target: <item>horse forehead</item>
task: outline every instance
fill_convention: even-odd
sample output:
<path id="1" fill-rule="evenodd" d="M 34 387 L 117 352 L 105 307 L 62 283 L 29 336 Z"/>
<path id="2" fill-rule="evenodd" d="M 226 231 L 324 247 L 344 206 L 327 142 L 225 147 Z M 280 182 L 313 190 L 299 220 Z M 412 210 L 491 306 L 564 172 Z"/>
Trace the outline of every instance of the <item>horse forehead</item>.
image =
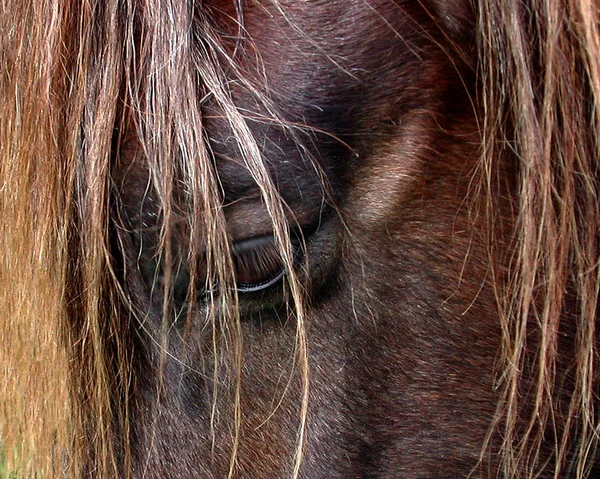
<path id="1" fill-rule="evenodd" d="M 343 170 L 340 176 L 349 176 L 356 165 L 352 155 L 371 158 L 366 169 L 359 170 L 367 179 L 355 189 L 365 207 L 363 213 L 375 218 L 385 214 L 396 199 L 397 188 L 416 176 L 419 165 L 413 160 L 419 157 L 419 150 L 428 143 L 428 113 L 408 115 L 402 112 L 417 111 L 430 101 L 427 92 L 443 89 L 447 80 L 442 70 L 447 59 L 431 39 L 431 32 L 444 27 L 435 22 L 454 22 L 466 8 L 466 2 L 405 2 L 386 0 L 285 1 L 279 2 L 255 2 L 244 18 L 251 52 L 246 59 L 258 82 L 263 82 L 273 103 L 285 121 L 309 132 L 292 140 L 276 126 L 249 122 L 254 137 L 260 139 L 263 152 L 283 194 L 289 193 L 288 203 L 305 204 L 303 198 L 323 196 L 318 177 L 306 163 L 306 158 L 297 153 L 298 140 L 329 174 L 326 179 L 336 182 L 335 174 Z M 232 139 L 227 127 L 208 126 L 215 143 L 218 173 L 231 201 L 256 194 L 256 186 L 244 168 L 233 143 L 219 140 L 219 135 Z M 250 111 L 257 106 L 247 92 L 234 92 L 236 105 L 244 111 Z M 454 6 L 459 14 L 451 15 Z"/>
<path id="2" fill-rule="evenodd" d="M 367 169 L 368 181 L 355 190 L 364 193 L 365 214 L 376 217 L 388 210 L 384 200 L 393 198 L 391 190 L 416 173 L 417 164 L 403 160 L 416 158 L 415 150 L 426 143 L 426 128 L 418 128 L 419 122 L 403 120 L 411 131 L 397 137 L 395 126 L 381 136 L 382 122 L 397 123 L 401 109 L 412 110 L 419 107 L 424 92 L 439 87 L 432 82 L 434 62 L 422 62 L 427 57 L 420 51 L 431 43 L 422 32 L 427 28 L 428 8 L 450 9 L 449 2 L 431 2 L 427 4 L 386 0 L 366 0 L 325 1 L 317 0 L 270 2 L 263 0 L 252 3 L 245 15 L 245 25 L 249 38 L 250 53 L 243 61 L 255 63 L 250 68 L 267 89 L 270 99 L 286 123 L 297 126 L 302 133 L 293 138 L 285 134 L 284 127 L 248 119 L 248 123 L 284 199 L 297 213 L 318 214 L 324 195 L 321 172 L 334 184 L 356 164 L 350 160 L 355 156 L 373 156 L 373 139 L 379 135 L 377 150 L 384 143 L 407 141 L 397 146 L 395 154 L 380 154 L 370 162 Z M 227 204 L 259 196 L 257 186 L 246 168 L 229 125 L 210 118 L 205 120 Z M 247 91 L 237 91 L 232 77 L 233 99 L 239 109 L 260 116 L 266 114 Z M 300 150 L 307 151 L 323 171 L 317 172 Z M 143 191 L 146 181 L 139 181 L 139 190 Z M 390 194 L 372 194 L 390 190 Z"/>
<path id="3" fill-rule="evenodd" d="M 338 40 L 351 44 L 360 45 L 370 36 L 406 35 L 407 31 L 397 30 L 395 20 L 403 18 L 418 26 L 423 27 L 424 20 L 428 19 L 447 36 L 458 38 L 473 31 L 475 19 L 474 3 L 467 0 L 281 0 L 256 0 L 245 10 L 247 19 L 245 25 L 256 37 L 266 36 L 281 48 L 285 46 L 286 30 L 293 31 L 309 43 L 314 39 L 325 38 L 332 43 Z M 274 19 L 281 17 L 284 21 L 269 24 L 265 19 Z M 368 28 L 379 25 L 380 28 Z M 380 27 L 385 24 L 387 28 Z"/>

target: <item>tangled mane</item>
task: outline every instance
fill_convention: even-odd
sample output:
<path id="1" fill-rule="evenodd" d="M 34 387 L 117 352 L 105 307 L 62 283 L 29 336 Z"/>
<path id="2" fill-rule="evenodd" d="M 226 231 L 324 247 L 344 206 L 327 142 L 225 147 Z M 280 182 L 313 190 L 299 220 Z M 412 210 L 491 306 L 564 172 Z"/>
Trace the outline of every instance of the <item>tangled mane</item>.
<path id="1" fill-rule="evenodd" d="M 251 94 L 264 122 L 278 124 L 298 145 L 301 156 L 324 178 L 315 159 L 300 145 L 308 127 L 290 123 L 272 102 L 259 51 L 244 29 L 244 2 L 235 0 L 223 7 L 157 0 L 89 2 L 5 0 L 0 7 L 0 92 L 0 310 L 5 318 L 1 332 L 0 361 L 4 388 L 0 400 L 0 444 L 6 456 L 6 468 L 23 477 L 131 477 L 132 398 L 138 373 L 132 351 L 139 346 L 131 324 L 147 325 L 146 311 L 126 281 L 133 267 L 126 255 L 133 217 L 159 234 L 154 254 L 162 275 L 151 282 L 161 309 L 161 331 L 149 334 L 162 353 L 148 360 L 162 373 L 172 349 L 168 335 L 174 316 L 181 317 L 205 359 L 213 382 L 211 427 L 223 417 L 234 418 L 223 443 L 213 447 L 228 457 L 228 477 L 239 476 L 238 455 L 244 411 L 241 396 L 244 363 L 242 323 L 215 155 L 205 124 L 216 117 L 230 128 L 240 162 L 255 182 L 272 223 L 276 246 L 286 270 L 287 311 L 295 323 L 292 382 L 300 383 L 296 409 L 297 427 L 292 449 L 292 478 L 301 476 L 311 389 L 310 339 L 305 323 L 309 308 L 300 273 L 296 274 L 289 209 L 279 192 L 245 112 L 236 105 L 231 89 L 240 85 Z M 480 457 L 500 453 L 500 465 L 488 476 L 534 478 L 550 464 L 554 477 L 588 478 L 597 458 L 600 381 L 597 321 L 600 284 L 600 21 L 598 8 L 591 0 L 518 2 L 479 0 L 474 7 L 476 14 L 476 95 L 472 98 L 482 142 L 481 157 L 471 185 L 474 206 L 488 234 L 487 245 L 502 334 L 497 369 L 498 406 Z M 190 307 L 179 310 L 173 303 L 180 264 L 188 265 L 190 278 L 205 278 L 209 304 L 201 336 L 190 332 L 198 281 L 191 281 L 183 294 Z M 137 168 L 143 172 L 137 185 L 145 201 L 155 205 L 151 219 L 120 198 L 126 181 L 119 172 Z M 516 220 L 503 235 L 498 234 L 499 202 L 508 202 Z M 181 252 L 173 239 L 184 230 L 188 247 Z M 287 19 L 284 2 L 268 0 L 269 5 Z M 497 198 L 514 177 L 510 198 Z M 473 54 L 456 44 L 456 57 Z"/>
<path id="2" fill-rule="evenodd" d="M 499 408 L 503 439 L 505 477 L 533 475 L 545 458 L 540 457 L 541 442 L 549 441 L 555 445 L 555 477 L 565 477 L 569 449 L 576 453 L 574 477 L 587 477 L 594 457 L 598 431 L 598 339 L 599 243 L 599 122 L 600 67 L 597 7 L 591 2 L 542 2 L 531 7 L 515 3 L 510 8 L 501 8 L 493 2 L 482 2 L 480 9 L 482 68 L 484 104 L 484 165 L 488 183 L 501 180 L 493 177 L 493 162 L 501 150 L 510 150 L 518 158 L 517 231 L 509 270 L 498 294 L 502 316 L 504 369 L 502 380 L 504 396 Z M 574 349 L 577 360 L 567 377 L 560 377 L 560 361 L 570 348 Z M 570 398 L 568 410 L 561 410 L 557 399 L 566 393 Z M 519 412 L 532 404 L 526 413 L 530 419 L 525 425 L 518 425 Z M 527 349 L 533 335 L 540 339 L 534 352 Z M 524 386 L 526 373 L 535 377 L 531 386 Z M 574 335 L 573 344 L 565 344 L 564 334 Z"/>

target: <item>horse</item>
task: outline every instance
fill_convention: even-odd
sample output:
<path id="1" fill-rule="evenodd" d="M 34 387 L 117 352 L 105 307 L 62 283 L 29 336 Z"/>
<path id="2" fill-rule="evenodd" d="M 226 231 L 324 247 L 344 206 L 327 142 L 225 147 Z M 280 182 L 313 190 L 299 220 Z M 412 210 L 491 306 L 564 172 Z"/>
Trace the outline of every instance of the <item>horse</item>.
<path id="1" fill-rule="evenodd" d="M 2 313 L 1 467 L 6 477 L 187 478 L 593 478 L 600 473 L 598 454 L 600 374 L 598 336 L 600 273 L 600 34 L 598 5 L 590 0 L 476 0 L 194 0 L 4 1 L 0 9 L 1 64 L 0 147 L 0 309 Z"/>

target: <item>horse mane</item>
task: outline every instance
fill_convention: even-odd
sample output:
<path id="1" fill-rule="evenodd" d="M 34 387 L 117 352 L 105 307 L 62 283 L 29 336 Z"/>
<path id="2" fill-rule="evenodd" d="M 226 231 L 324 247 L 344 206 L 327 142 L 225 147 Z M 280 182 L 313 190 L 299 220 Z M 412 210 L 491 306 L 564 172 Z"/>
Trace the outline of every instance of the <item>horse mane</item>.
<path id="1" fill-rule="evenodd" d="M 234 477 L 240 413 L 241 330 L 235 291 L 232 287 L 231 259 L 213 158 L 205 140 L 200 103 L 210 95 L 231 127 L 245 165 L 260 188 L 284 263 L 292 273 L 293 256 L 284 206 L 243 116 L 236 108 L 225 84 L 225 69 L 255 94 L 272 121 L 281 123 L 294 136 L 295 131 L 272 106 L 264 83 L 248 80 L 247 65 L 238 64 L 238 45 L 222 36 L 213 17 L 224 12 L 199 6 L 196 15 L 186 2 L 108 0 L 101 3 L 52 0 L 28 3 L 8 0 L 0 6 L 0 72 L 0 310 L 4 314 L 0 351 L 4 391 L 0 399 L 0 441 L 8 468 L 23 477 L 81 476 L 120 477 L 129 465 L 129 397 L 132 379 L 129 324 L 143 314 L 122 285 L 122 258 L 114 257 L 114 241 L 120 241 L 119 179 L 112 174 L 120 152 L 132 142 L 140 143 L 145 158 L 135 158 L 148 172 L 148 188 L 159 206 L 160 252 L 166 266 L 163 307 L 164 325 L 167 329 L 175 263 L 171 243 L 179 219 L 184 217 L 194 246 L 207 237 L 208 276 L 224 293 L 212 299 L 213 354 L 228 358 L 224 373 L 215 360 L 214 378 L 232 384 L 235 431 L 232 438 L 230 475 Z M 515 231 L 507 237 L 490 236 L 488 243 L 503 337 L 497 387 L 503 392 L 488 438 L 501 437 L 502 475 L 532 479 L 547 462 L 554 463 L 555 477 L 585 478 L 593 465 L 599 434 L 598 294 L 600 287 L 599 127 L 600 111 L 600 39 L 598 7 L 590 0 L 521 2 L 477 1 L 476 7 L 477 112 L 483 139 L 480 164 L 472 182 L 480 216 L 492 226 L 499 215 L 494 193 L 504 180 L 498 158 L 515 158 L 517 185 L 509 201 L 517 218 Z M 300 283 L 293 273 L 288 277 L 297 322 L 296 365 L 302 385 L 294 476 L 301 468 L 310 385 L 304 318 L 305 303 Z M 243 37 L 243 2 L 232 1 L 228 19 Z M 510 242 L 510 258 L 497 258 L 501 242 Z M 563 352 L 577 359 L 574 365 L 562 365 Z M 542 448 L 543 440 L 555 445 L 550 458 Z M 217 325 L 216 311 L 226 312 L 227 323 Z M 192 246 L 190 265 L 202 253 Z M 156 338 L 167 352 L 166 333 Z M 560 398 L 570 398 L 564 411 Z"/>
<path id="2" fill-rule="evenodd" d="M 505 394 L 498 410 L 503 439 L 504 474 L 508 477 L 533 475 L 544 459 L 539 454 L 542 441 L 550 437 L 555 445 L 556 477 L 562 477 L 567 469 L 568 450 L 576 451 L 576 477 L 587 477 L 597 443 L 598 415 L 595 405 L 598 392 L 598 357 L 596 324 L 600 279 L 598 266 L 599 252 L 598 154 L 599 72 L 598 8 L 590 2 L 543 2 L 533 5 L 517 4 L 505 5 L 482 1 L 479 12 L 479 44 L 485 113 L 482 120 L 484 131 L 483 169 L 488 183 L 500 180 L 493 177 L 493 163 L 500 150 L 510 150 L 518 160 L 518 189 L 514 206 L 518 214 L 513 256 L 503 289 L 498 292 L 504 340 L 502 385 Z M 567 378 L 558 376 L 560 356 L 573 347 L 577 363 Z M 563 387 L 571 398 L 568 411 L 560 410 L 557 404 Z M 526 425 L 519 425 L 518 416 L 532 404 Z M 567 333 L 576 335 L 575 344 L 566 345 L 561 338 Z M 539 338 L 538 347 L 533 351 L 527 348 L 533 335 Z M 523 377 L 531 373 L 535 380 L 528 391 Z M 564 428 L 557 427 L 557 417 L 564 419 Z"/>

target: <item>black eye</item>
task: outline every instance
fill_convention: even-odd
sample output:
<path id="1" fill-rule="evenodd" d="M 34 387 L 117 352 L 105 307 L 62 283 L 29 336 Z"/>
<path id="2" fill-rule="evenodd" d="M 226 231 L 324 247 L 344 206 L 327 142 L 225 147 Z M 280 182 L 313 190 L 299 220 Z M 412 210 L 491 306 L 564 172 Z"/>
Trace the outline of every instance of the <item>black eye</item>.
<path id="1" fill-rule="evenodd" d="M 285 273 L 285 268 L 280 254 L 272 235 L 242 241 L 234 244 L 232 249 L 236 278 L 236 287 L 239 292 L 254 292 L 263 290 L 279 282 Z"/>

